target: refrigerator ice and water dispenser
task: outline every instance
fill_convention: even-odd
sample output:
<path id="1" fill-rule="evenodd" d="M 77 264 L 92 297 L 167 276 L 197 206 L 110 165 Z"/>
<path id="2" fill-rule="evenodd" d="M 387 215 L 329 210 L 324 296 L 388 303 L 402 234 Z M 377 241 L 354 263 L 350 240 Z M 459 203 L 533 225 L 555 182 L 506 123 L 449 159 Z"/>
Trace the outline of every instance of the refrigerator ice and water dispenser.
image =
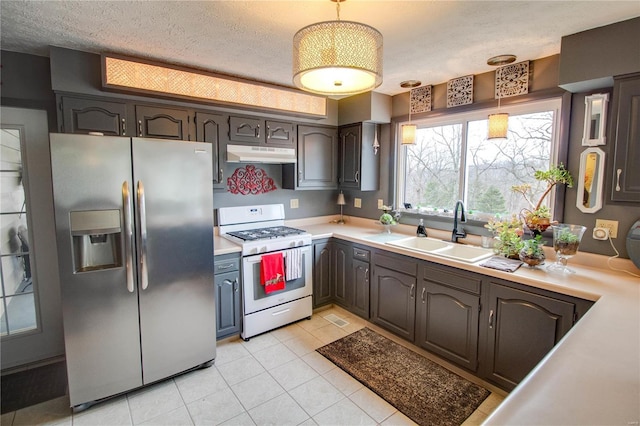
<path id="1" fill-rule="evenodd" d="M 72 246 L 73 250 L 74 272 L 85 272 L 122 267 L 122 258 L 121 247 L 122 231 L 119 210 L 92 210 L 90 211 L 70 211 L 70 226 L 73 242 Z"/>

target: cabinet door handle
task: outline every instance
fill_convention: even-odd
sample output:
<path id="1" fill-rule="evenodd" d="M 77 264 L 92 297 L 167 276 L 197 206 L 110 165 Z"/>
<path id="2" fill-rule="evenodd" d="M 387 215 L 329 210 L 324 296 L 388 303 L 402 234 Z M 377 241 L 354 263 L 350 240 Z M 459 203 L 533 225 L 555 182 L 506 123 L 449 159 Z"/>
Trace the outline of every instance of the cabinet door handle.
<path id="1" fill-rule="evenodd" d="M 217 268 L 217 269 L 222 270 L 228 269 L 234 266 L 234 264 L 232 263 L 224 265 L 219 265 Z"/>
<path id="2" fill-rule="evenodd" d="M 414 296 L 415 284 L 412 284 L 410 290 L 410 296 L 413 300 Z"/>
<path id="3" fill-rule="evenodd" d="M 260 126 L 258 123 L 256 131 L 256 138 L 258 138 L 259 140 L 260 136 Z"/>
<path id="4" fill-rule="evenodd" d="M 138 120 L 138 126 L 139 136 L 141 137 L 143 136 L 142 131 L 142 121 L 140 120 Z"/>
<path id="5" fill-rule="evenodd" d="M 122 125 L 121 126 L 122 130 L 122 134 L 123 136 L 126 135 L 126 122 L 125 118 L 122 118 L 121 121 Z"/>
<path id="6" fill-rule="evenodd" d="M 494 315 L 494 311 L 492 310 L 490 310 L 489 317 L 489 328 L 492 329 L 493 327 Z"/>
<path id="7" fill-rule="evenodd" d="M 355 176 L 355 182 L 358 183 L 359 183 L 359 171 L 356 171 Z"/>
<path id="8" fill-rule="evenodd" d="M 620 177 L 622 173 L 622 169 L 617 169 L 616 173 L 617 173 L 616 190 L 616 192 L 619 192 L 621 190 L 620 183 Z"/>
<path id="9" fill-rule="evenodd" d="M 234 291 L 237 293 L 239 290 L 239 284 L 238 279 L 237 277 L 234 281 Z"/>
<path id="10" fill-rule="evenodd" d="M 266 132 L 266 137 L 267 139 L 271 139 L 270 126 L 266 126 L 267 134 Z"/>
<path id="11" fill-rule="evenodd" d="M 423 287 L 421 294 L 421 297 L 422 303 L 425 303 L 425 297 L 426 287 Z"/>
<path id="12" fill-rule="evenodd" d="M 369 284 L 369 268 L 366 268 L 365 271 L 365 283 Z"/>
<path id="13" fill-rule="evenodd" d="M 224 175 L 224 171 L 221 167 L 219 170 L 219 182 L 222 182 Z"/>

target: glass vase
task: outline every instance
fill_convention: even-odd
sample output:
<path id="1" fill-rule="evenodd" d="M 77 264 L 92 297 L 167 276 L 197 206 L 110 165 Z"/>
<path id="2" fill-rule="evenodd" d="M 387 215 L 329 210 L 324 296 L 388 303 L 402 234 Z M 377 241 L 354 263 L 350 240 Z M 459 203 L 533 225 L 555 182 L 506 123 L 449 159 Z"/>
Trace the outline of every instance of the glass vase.
<path id="1" fill-rule="evenodd" d="M 575 273 L 575 271 L 567 267 L 567 261 L 577 253 L 581 239 L 586 229 L 586 226 L 567 224 L 558 224 L 556 225 L 552 225 L 554 241 L 554 250 L 556 253 L 556 262 L 548 267 L 548 270 L 553 272 L 570 273 Z"/>

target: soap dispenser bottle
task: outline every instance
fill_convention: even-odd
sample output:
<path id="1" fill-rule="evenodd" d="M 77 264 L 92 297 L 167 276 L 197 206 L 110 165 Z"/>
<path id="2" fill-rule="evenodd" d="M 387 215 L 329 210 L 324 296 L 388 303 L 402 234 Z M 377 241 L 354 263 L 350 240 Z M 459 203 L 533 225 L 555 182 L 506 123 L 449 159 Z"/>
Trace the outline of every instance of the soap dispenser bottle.
<path id="1" fill-rule="evenodd" d="M 423 219 L 420 219 L 418 227 L 416 232 L 418 237 L 427 237 L 427 232 L 425 228 L 423 223 Z"/>

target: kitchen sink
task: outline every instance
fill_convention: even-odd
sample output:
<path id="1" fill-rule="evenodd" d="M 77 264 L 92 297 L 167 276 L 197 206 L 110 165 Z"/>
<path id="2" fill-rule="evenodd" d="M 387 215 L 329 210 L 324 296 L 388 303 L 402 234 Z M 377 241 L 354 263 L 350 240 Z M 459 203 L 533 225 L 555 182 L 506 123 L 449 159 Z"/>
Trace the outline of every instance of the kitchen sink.
<path id="1" fill-rule="evenodd" d="M 489 257 L 494 254 L 492 250 L 478 247 L 454 243 L 430 238 L 416 237 L 387 242 L 386 244 L 427 253 L 470 263 L 473 263 Z"/>
<path id="2" fill-rule="evenodd" d="M 450 246 L 450 243 L 440 240 L 431 238 L 417 237 L 410 237 L 401 240 L 391 241 L 387 242 L 387 244 L 400 246 L 405 248 L 412 249 L 429 252 L 440 249 L 446 248 Z"/>

